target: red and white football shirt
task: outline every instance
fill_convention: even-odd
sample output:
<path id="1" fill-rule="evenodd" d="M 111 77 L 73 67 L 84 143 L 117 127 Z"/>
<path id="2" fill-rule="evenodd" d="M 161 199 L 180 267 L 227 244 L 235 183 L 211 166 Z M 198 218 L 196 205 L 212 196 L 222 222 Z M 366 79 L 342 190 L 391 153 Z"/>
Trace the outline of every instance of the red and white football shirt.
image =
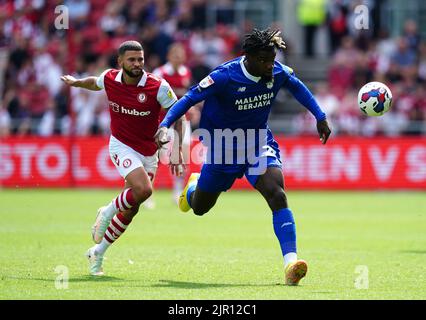
<path id="1" fill-rule="evenodd" d="M 173 66 L 169 62 L 152 71 L 155 75 L 166 80 L 170 85 L 177 93 L 178 98 L 180 98 L 184 95 L 179 92 L 186 92 L 191 84 L 192 74 L 190 69 L 183 65 L 178 68 L 178 70 L 174 70 Z"/>
<path id="2" fill-rule="evenodd" d="M 111 134 L 120 141 L 145 156 L 151 156 L 158 150 L 154 140 L 154 136 L 158 128 L 160 119 L 159 117 L 161 108 L 168 108 L 176 102 L 177 98 L 167 81 L 145 71 L 141 79 L 137 85 L 129 85 L 122 82 L 122 76 L 123 70 L 109 69 L 101 74 L 97 80 L 97 87 L 105 89 L 109 102 L 109 106 L 111 121 Z"/>
<path id="3" fill-rule="evenodd" d="M 181 65 L 176 71 L 170 62 L 169 62 L 153 70 L 153 74 L 161 78 L 166 80 L 174 90 L 178 98 L 181 98 L 186 92 L 189 88 L 191 84 L 192 74 L 190 69 L 183 65 Z M 162 121 L 164 118 L 166 113 L 162 112 L 160 117 Z M 187 112 L 186 117 L 187 121 L 189 118 Z"/>

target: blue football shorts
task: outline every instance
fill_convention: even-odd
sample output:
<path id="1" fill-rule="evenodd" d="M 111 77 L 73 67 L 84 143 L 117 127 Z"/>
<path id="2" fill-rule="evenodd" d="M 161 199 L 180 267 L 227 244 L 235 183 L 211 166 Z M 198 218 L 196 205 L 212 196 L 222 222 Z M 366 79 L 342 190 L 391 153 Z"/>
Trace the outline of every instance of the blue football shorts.
<path id="1" fill-rule="evenodd" d="M 254 187 L 259 177 L 264 174 L 267 168 L 272 167 L 282 168 L 281 158 L 278 144 L 274 139 L 264 146 L 258 162 L 253 161 L 242 164 L 211 164 L 205 163 L 203 164 L 197 186 L 201 191 L 215 193 L 226 191 L 231 188 L 234 182 L 237 178 L 241 178 L 245 175 L 250 184 Z"/>

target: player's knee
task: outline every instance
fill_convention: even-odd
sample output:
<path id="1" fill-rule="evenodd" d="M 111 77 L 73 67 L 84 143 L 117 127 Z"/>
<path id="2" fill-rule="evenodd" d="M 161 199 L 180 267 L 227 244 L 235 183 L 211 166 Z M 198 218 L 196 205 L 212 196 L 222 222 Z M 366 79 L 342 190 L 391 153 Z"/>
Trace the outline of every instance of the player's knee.
<path id="1" fill-rule="evenodd" d="M 139 204 L 146 200 L 147 199 L 152 195 L 152 190 L 151 186 L 137 185 L 139 186 L 133 186 L 132 189 L 135 199 Z"/>
<path id="2" fill-rule="evenodd" d="M 269 190 L 268 193 L 267 200 L 270 206 L 278 209 L 282 208 L 286 208 L 288 207 L 286 195 L 283 189 L 279 187 Z"/>

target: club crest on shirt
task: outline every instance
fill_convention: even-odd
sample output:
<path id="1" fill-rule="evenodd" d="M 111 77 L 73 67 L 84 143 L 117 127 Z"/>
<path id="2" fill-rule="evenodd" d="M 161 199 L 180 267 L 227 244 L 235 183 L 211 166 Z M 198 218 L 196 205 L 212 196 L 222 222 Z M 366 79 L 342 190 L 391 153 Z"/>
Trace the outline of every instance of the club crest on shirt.
<path id="1" fill-rule="evenodd" d="M 204 89 L 208 87 L 214 83 L 214 80 L 209 76 L 206 77 L 199 82 L 199 86 Z"/>
<path id="2" fill-rule="evenodd" d="M 144 103 L 146 100 L 146 95 L 143 93 L 139 93 L 141 94 L 138 94 L 137 98 L 140 103 Z"/>
<path id="3" fill-rule="evenodd" d="M 123 167 L 125 168 L 129 168 L 131 166 L 132 162 L 130 159 L 125 159 L 123 162 Z"/>
<path id="4" fill-rule="evenodd" d="M 271 89 L 273 86 L 273 81 L 271 81 L 266 84 L 266 85 L 268 89 Z"/>

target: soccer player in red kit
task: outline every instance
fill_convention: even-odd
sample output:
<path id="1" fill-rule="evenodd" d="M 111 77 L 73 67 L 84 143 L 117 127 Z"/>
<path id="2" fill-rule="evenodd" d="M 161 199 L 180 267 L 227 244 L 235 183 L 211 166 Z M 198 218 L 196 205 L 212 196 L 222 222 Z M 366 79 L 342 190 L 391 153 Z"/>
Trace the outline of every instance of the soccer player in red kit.
<path id="1" fill-rule="evenodd" d="M 140 206 L 152 193 L 152 184 L 158 164 L 158 147 L 153 139 L 159 123 L 161 107 L 167 109 L 177 101 L 177 97 L 167 81 L 144 71 L 144 52 L 141 44 L 136 41 L 126 41 L 119 46 L 118 53 L 118 64 L 122 70 L 107 69 L 98 77 L 88 77 L 81 79 L 76 79 L 69 75 L 62 76 L 61 80 L 71 86 L 97 91 L 104 89 L 108 97 L 111 120 L 111 134 L 109 144 L 110 157 L 120 174 L 125 180 L 125 189 L 107 206 L 99 208 L 95 223 L 92 228 L 92 237 L 96 245 L 90 248 L 86 254 L 89 261 L 91 275 L 103 275 L 102 265 L 104 253 L 108 248 L 126 229 L 138 211 Z M 181 123 L 175 128 L 178 132 L 182 132 Z M 172 173 L 178 171 L 173 167 L 177 165 L 172 165 Z M 178 152 L 180 160 L 182 160 L 181 152 Z"/>
<path id="2" fill-rule="evenodd" d="M 181 98 L 188 90 L 191 84 L 192 78 L 191 70 L 185 65 L 186 59 L 186 54 L 184 46 L 179 43 L 174 43 L 169 47 L 167 58 L 167 63 L 153 70 L 153 74 L 166 80 L 170 85 L 176 94 L 178 98 Z M 189 111 L 186 115 L 186 121 L 183 122 L 183 136 L 182 147 L 184 163 L 189 163 L 189 154 L 191 139 L 191 135 L 190 116 Z M 173 199 L 177 202 L 184 186 L 184 175 L 173 177 Z M 173 146 L 175 150 L 179 150 L 176 146 L 177 139 L 176 139 L 174 130 L 170 129 L 168 133 L 168 139 L 174 142 L 169 144 L 169 148 Z M 171 154 L 171 159 L 176 158 L 176 154 L 171 153 L 171 149 L 167 151 Z"/>

